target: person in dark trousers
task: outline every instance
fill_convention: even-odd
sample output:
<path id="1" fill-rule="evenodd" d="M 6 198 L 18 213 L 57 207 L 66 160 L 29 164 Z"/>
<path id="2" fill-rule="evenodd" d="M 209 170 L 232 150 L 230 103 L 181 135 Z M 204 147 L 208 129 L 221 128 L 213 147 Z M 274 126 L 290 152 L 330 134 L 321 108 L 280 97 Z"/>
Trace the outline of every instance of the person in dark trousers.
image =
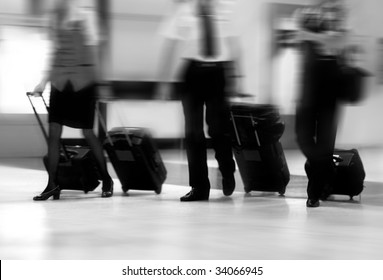
<path id="1" fill-rule="evenodd" d="M 347 35 L 342 26 L 344 22 L 344 7 L 340 1 L 327 0 L 311 11 L 306 9 L 301 18 L 302 28 L 298 36 L 302 43 L 303 58 L 303 75 L 301 95 L 297 104 L 296 117 L 296 133 L 298 145 L 307 159 L 305 167 L 308 178 L 307 197 L 306 207 L 320 207 L 320 199 L 326 199 L 331 192 L 331 185 L 335 175 L 335 168 L 333 157 L 338 121 L 338 102 L 337 97 L 338 75 L 338 56 L 345 44 Z"/>
<path id="2" fill-rule="evenodd" d="M 206 122 L 222 177 L 223 195 L 230 196 L 235 188 L 235 181 L 234 177 L 235 167 L 231 146 L 229 109 L 226 97 L 226 92 L 228 84 L 226 65 L 236 57 L 238 45 L 234 36 L 230 32 L 228 27 L 230 23 L 224 20 L 220 21 L 218 17 L 218 2 L 214 0 L 194 0 L 192 1 L 181 1 L 176 12 L 165 25 L 162 34 L 167 39 L 161 67 L 160 84 L 158 90 L 160 95 L 165 96 L 170 92 L 168 80 L 170 75 L 175 52 L 178 45 L 182 51 L 181 55 L 184 59 L 183 69 L 181 73 L 182 89 L 182 102 L 185 120 L 185 142 L 188 161 L 190 192 L 179 199 L 183 201 L 192 201 L 209 200 L 210 185 L 208 174 L 206 142 L 204 131 L 204 106 L 206 110 Z"/>
<path id="3" fill-rule="evenodd" d="M 41 194 L 32 198 L 36 201 L 45 200 L 51 197 L 57 200 L 60 196 L 60 187 L 57 182 L 57 171 L 60 154 L 60 141 L 63 125 L 75 128 L 81 129 L 94 155 L 102 177 L 102 197 L 111 197 L 113 193 L 113 181 L 107 170 L 106 162 L 101 144 L 93 131 L 95 109 L 96 85 L 100 78 L 100 69 L 98 69 L 97 48 L 98 41 L 97 20 L 95 14 L 80 8 L 76 0 L 57 0 L 52 17 L 50 33 L 54 48 L 48 73 L 36 87 L 34 92 L 43 92 L 47 83 L 51 83 L 49 119 L 48 164 L 48 184 Z"/>

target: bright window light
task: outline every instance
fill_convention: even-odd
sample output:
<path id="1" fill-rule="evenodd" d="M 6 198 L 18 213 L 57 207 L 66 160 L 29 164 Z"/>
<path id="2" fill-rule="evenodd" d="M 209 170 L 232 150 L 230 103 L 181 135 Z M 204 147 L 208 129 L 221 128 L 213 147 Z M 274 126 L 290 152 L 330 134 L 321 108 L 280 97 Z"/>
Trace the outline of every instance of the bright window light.
<path id="1" fill-rule="evenodd" d="M 13 114 L 28 114 L 32 112 L 31 107 L 25 93 L 28 91 L 32 91 L 41 79 L 46 69 L 48 56 L 50 47 L 50 43 L 47 37 L 45 30 L 41 28 L 17 26 L 1 26 L 0 56 L 0 113 Z M 46 90 L 49 94 L 49 86 Z"/>

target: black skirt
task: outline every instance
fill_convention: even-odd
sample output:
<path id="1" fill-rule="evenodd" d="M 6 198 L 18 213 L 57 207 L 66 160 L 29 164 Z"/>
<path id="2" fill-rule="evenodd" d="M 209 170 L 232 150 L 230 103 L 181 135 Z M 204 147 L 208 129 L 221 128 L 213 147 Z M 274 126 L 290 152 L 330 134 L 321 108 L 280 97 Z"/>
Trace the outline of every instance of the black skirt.
<path id="1" fill-rule="evenodd" d="M 95 96 L 96 86 L 92 84 L 78 91 L 74 91 L 72 85 L 69 81 L 63 90 L 61 91 L 52 86 L 50 96 L 49 123 L 56 123 L 70 127 L 84 129 L 92 129 L 94 125 L 95 103 Z"/>

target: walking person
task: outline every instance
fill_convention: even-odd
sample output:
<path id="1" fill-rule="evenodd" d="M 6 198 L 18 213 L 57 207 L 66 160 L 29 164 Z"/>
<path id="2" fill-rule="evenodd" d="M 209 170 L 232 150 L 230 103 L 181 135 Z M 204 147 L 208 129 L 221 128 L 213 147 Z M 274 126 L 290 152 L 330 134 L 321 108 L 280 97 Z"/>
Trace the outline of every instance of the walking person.
<path id="1" fill-rule="evenodd" d="M 347 33 L 343 28 L 345 20 L 345 9 L 342 1 L 336 0 L 321 1 L 319 6 L 307 9 L 302 16 L 303 20 L 301 29 L 298 36 L 302 43 L 303 59 L 303 75 L 301 95 L 297 104 L 296 117 L 296 136 L 300 148 L 307 159 L 306 168 L 308 179 L 307 193 L 308 197 L 306 207 L 320 207 L 320 199 L 326 199 L 331 192 L 331 185 L 335 175 L 335 166 L 333 162 L 333 155 L 337 131 L 339 106 L 337 97 L 338 77 L 338 57 L 345 45 Z"/>
<path id="2" fill-rule="evenodd" d="M 238 61 L 238 45 L 236 38 L 230 30 L 230 23 L 220 18 L 220 1 L 214 0 L 194 0 L 190 1 L 180 1 L 177 11 L 170 18 L 162 31 L 162 35 L 167 39 L 162 58 L 159 93 L 165 96 L 170 93 L 169 81 L 174 60 L 178 48 L 184 61 L 180 77 L 182 84 L 182 100 L 185 122 L 185 141 L 188 163 L 190 191 L 179 199 L 184 202 L 208 200 L 211 188 L 208 173 L 206 143 L 204 132 L 204 108 L 206 108 L 206 121 L 220 171 L 222 175 L 222 186 L 224 195 L 230 196 L 235 188 L 235 164 L 233 157 L 229 130 L 230 124 L 228 105 L 226 98 L 227 88 L 229 84 L 227 65 L 232 61 Z M 237 72 L 240 67 L 235 67 Z"/>
<path id="3" fill-rule="evenodd" d="M 50 35 L 54 46 L 48 73 L 36 87 L 34 92 L 43 92 L 49 81 L 51 85 L 49 119 L 48 164 L 48 184 L 41 194 L 34 197 L 34 201 L 46 200 L 51 197 L 57 200 L 60 196 L 60 187 L 57 182 L 57 171 L 60 154 L 60 141 L 63 126 L 81 129 L 85 138 L 93 153 L 102 176 L 102 197 L 111 197 L 113 193 L 113 181 L 108 172 L 106 162 L 101 144 L 93 131 L 95 109 L 96 85 L 101 77 L 97 58 L 98 26 L 95 14 L 81 8 L 77 0 L 56 0 L 55 8 L 51 18 Z"/>

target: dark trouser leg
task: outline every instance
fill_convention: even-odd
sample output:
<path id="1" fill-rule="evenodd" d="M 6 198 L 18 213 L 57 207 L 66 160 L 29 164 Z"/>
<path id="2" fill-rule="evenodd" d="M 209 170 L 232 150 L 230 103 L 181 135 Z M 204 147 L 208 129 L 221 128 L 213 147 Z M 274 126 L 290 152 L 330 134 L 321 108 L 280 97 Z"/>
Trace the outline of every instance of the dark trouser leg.
<path id="1" fill-rule="evenodd" d="M 307 193 L 309 199 L 318 200 L 320 196 L 320 191 L 321 179 L 320 175 L 318 171 L 316 151 L 317 148 L 316 143 L 316 126 L 317 122 L 316 117 L 316 109 L 312 106 L 304 106 L 300 105 L 302 106 L 298 106 L 296 114 L 296 129 L 297 141 L 300 148 L 302 152 L 307 159 L 306 172 L 308 178 Z"/>
<path id="2" fill-rule="evenodd" d="M 303 153 L 307 159 L 310 167 L 305 169 L 309 180 L 307 192 L 309 199 L 318 200 L 322 195 L 325 188 L 330 185 L 335 173 L 335 169 L 332 159 L 336 136 L 337 124 L 337 102 L 335 97 L 337 88 L 336 79 L 337 65 L 335 61 L 317 61 L 311 68 L 307 70 L 304 76 L 302 102 L 297 108 L 296 121 L 296 133 L 298 143 Z"/>
<path id="3" fill-rule="evenodd" d="M 297 142 L 302 152 L 307 159 L 313 158 L 314 153 L 316 149 L 316 143 L 315 139 L 316 131 L 316 112 L 314 106 L 302 105 L 298 105 L 296 112 L 295 128 L 296 132 L 296 136 Z"/>
<path id="4" fill-rule="evenodd" d="M 223 72 L 217 69 L 217 73 L 213 76 L 212 81 L 213 82 L 207 93 L 206 110 L 206 119 L 208 126 L 208 132 L 212 140 L 212 144 L 215 151 L 215 156 L 219 166 L 222 176 L 229 178 L 232 176 L 235 170 L 235 164 L 233 157 L 230 132 L 229 133 L 230 122 L 228 106 L 225 100 L 224 91 L 224 79 Z"/>
<path id="5" fill-rule="evenodd" d="M 208 173 L 206 149 L 206 140 L 204 135 L 203 124 L 204 124 L 203 117 L 204 102 L 202 98 L 199 98 L 200 94 L 194 91 L 188 91 L 184 93 L 182 101 L 185 119 L 185 140 L 189 172 L 189 182 L 190 186 L 201 192 L 209 192 L 210 188 L 210 185 L 208 177 Z"/>
<path id="6" fill-rule="evenodd" d="M 309 163 L 309 168 L 306 169 L 307 175 L 309 180 L 307 192 L 310 199 L 316 200 L 320 198 L 326 186 L 330 185 L 335 173 L 334 165 L 332 159 L 335 142 L 337 121 L 336 114 L 336 106 L 335 102 L 329 102 L 328 105 L 320 108 L 308 107 L 303 108 L 303 107 L 298 108 L 297 113 L 296 130 L 298 143 L 302 151 L 306 157 Z"/>
<path id="7" fill-rule="evenodd" d="M 60 154 L 60 140 L 62 133 L 62 125 L 57 123 L 51 123 L 49 124 L 49 128 L 48 151 L 48 177 L 49 175 L 47 190 L 51 189 L 55 187 L 57 183 L 57 172 Z"/>
<path id="8" fill-rule="evenodd" d="M 334 173 L 333 165 L 330 158 L 323 158 L 321 159 L 316 159 L 308 160 L 310 166 L 309 170 L 306 170 L 307 174 L 309 180 L 307 190 L 308 198 L 311 199 L 316 200 L 320 199 L 324 192 L 326 187 L 328 187 L 333 177 L 333 171 Z"/>
<path id="9" fill-rule="evenodd" d="M 317 129 L 317 133 L 316 138 L 318 150 L 317 163 L 318 175 L 320 184 L 316 191 L 313 192 L 315 197 L 323 195 L 331 185 L 333 180 L 335 176 L 335 166 L 333 162 L 333 156 L 336 137 L 337 125 L 337 106 L 335 100 L 328 102 L 326 106 L 322 108 L 318 115 Z"/>

